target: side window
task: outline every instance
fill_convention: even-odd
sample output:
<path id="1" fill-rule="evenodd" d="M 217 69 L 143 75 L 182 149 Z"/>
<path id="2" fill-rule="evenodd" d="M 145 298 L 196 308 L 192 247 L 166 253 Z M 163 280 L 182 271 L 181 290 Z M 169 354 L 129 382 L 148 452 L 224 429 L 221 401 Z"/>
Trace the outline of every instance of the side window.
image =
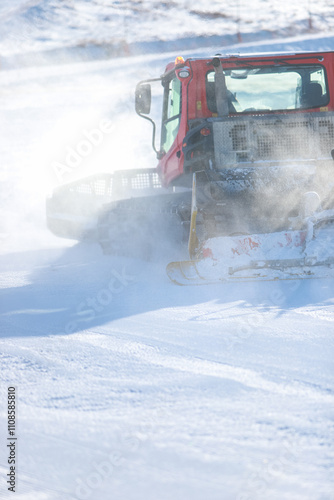
<path id="1" fill-rule="evenodd" d="M 321 85 L 323 93 L 324 93 L 326 92 L 326 88 L 325 75 L 323 70 L 321 69 L 311 73 L 310 76 L 310 82 L 313 82 L 318 83 Z"/>
<path id="2" fill-rule="evenodd" d="M 320 105 L 328 104 L 328 96 L 324 70 L 318 70 L 318 71 L 311 73 L 310 78 L 311 83 L 317 83 L 319 88 L 318 105 Z M 320 90 L 320 85 L 321 87 L 321 93 Z"/>
<path id="3" fill-rule="evenodd" d="M 168 152 L 176 137 L 179 128 L 181 112 L 181 83 L 176 77 L 165 84 L 162 125 L 161 136 L 161 148 L 164 152 Z"/>
<path id="4" fill-rule="evenodd" d="M 323 68 L 317 68 L 314 70 L 309 72 L 305 77 L 303 83 L 300 103 L 302 108 L 311 108 L 324 106 L 328 104 L 329 98 L 327 90 L 326 80 L 325 73 Z"/>

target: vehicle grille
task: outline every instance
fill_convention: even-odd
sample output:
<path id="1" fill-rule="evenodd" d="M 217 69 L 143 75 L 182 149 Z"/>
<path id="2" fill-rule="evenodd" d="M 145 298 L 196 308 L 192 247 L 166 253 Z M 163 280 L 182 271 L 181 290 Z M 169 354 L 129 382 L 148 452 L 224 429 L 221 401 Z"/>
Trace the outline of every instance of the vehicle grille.
<path id="1" fill-rule="evenodd" d="M 242 162 L 250 162 L 329 158 L 331 151 L 334 147 L 334 113 L 307 113 L 296 115 L 283 115 L 235 117 L 212 119 L 213 123 L 215 154 L 216 163 L 218 167 L 230 166 Z"/>

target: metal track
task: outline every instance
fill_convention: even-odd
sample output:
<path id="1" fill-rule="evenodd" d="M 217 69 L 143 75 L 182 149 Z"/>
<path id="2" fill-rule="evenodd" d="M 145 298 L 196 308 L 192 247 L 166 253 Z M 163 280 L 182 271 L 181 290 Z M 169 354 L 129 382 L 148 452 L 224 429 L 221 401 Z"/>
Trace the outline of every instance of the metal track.
<path id="1" fill-rule="evenodd" d="M 113 254 L 131 256 L 150 259 L 156 254 L 162 253 L 167 246 L 179 246 L 186 242 L 188 236 L 190 215 L 191 192 L 184 192 L 175 194 L 126 199 L 106 205 L 99 219 L 98 228 L 98 240 L 105 254 Z"/>

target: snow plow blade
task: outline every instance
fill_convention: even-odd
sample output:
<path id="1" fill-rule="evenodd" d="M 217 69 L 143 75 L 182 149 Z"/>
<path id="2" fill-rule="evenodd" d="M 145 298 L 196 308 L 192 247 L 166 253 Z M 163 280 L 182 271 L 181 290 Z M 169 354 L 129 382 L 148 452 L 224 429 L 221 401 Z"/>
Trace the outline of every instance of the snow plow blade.
<path id="1" fill-rule="evenodd" d="M 220 283 L 230 281 L 269 281 L 334 277 L 334 210 L 328 210 L 319 212 L 305 219 L 302 225 L 305 229 L 299 230 L 290 230 L 270 233 L 246 235 L 213 237 L 203 242 L 197 254 L 197 258 L 192 258 L 188 261 L 172 262 L 167 265 L 167 274 L 173 283 L 180 285 L 196 285 Z"/>

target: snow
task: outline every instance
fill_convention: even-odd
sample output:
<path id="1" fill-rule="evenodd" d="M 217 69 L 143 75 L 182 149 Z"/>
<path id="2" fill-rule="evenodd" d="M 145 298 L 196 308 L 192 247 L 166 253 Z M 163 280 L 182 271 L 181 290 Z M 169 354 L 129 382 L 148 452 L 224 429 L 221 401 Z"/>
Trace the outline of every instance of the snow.
<path id="1" fill-rule="evenodd" d="M 151 128 L 133 113 L 133 89 L 139 79 L 159 75 L 174 53 L 35 67 L 13 67 L 0 71 L 0 129 L 1 135 L 0 308 L 1 312 L 0 369 L 0 489 L 2 498 L 11 498 L 7 486 L 7 387 L 17 387 L 17 489 L 14 497 L 20 500 L 100 499 L 131 500 L 334 500 L 333 463 L 334 400 L 333 383 L 334 282 L 329 279 L 251 283 L 231 283 L 187 288 L 174 286 L 165 275 L 165 262 L 146 263 L 135 259 L 103 256 L 98 246 L 57 239 L 45 229 L 44 202 L 47 192 L 56 185 L 98 171 L 154 166 L 156 160 L 150 148 Z M 231 46 L 225 50 L 242 52 L 329 49 L 334 43 L 329 30 L 333 17 L 326 19 L 327 33 Z M 58 179 L 54 162 L 65 162 L 70 149 L 77 151 L 80 143 L 109 120 L 113 125 L 102 141 Z M 71 2 L 62 11 L 57 2 L 18 2 L 2 2 L 1 15 L 8 15 L 9 7 L 24 13 L 23 5 L 54 6 L 47 16 L 51 26 L 52 11 L 66 17 L 68 9 L 88 10 L 89 2 Z M 206 50 L 199 45 L 186 53 L 203 54 L 218 52 L 216 46 Z M 254 26 L 254 35 L 265 27 L 266 10 Z M 55 25 L 61 45 L 66 43 L 67 30 Z M 12 49 L 5 32 L 0 41 L 10 54 Z M 328 2 L 317 2 L 318 14 L 330 7 Z M 94 2 L 107 10 L 120 5 Z M 154 34 L 153 12 L 147 22 Z M 44 47 L 44 41 L 35 39 L 35 47 Z M 150 8 L 150 2 L 137 2 L 138 6 Z M 192 2 L 192 9 L 201 9 L 203 4 Z M 213 12 L 220 5 L 217 1 L 210 6 Z M 143 23 L 139 28 L 146 33 L 147 25 Z"/>
<path id="2" fill-rule="evenodd" d="M 314 1 L 308 0 L 292 3 L 287 0 L 252 0 L 251 4 L 243 0 L 225 0 L 223 6 L 220 0 L 215 0 L 206 5 L 202 1 L 176 0 L 169 2 L 158 2 L 154 0 L 126 0 L 110 2 L 103 0 L 73 0 L 65 2 L 61 0 L 2 0 L 0 10 L 1 35 L 0 40 L 0 53 L 2 66 L 44 64 L 48 62 L 77 60 L 91 58 L 102 58 L 171 51 L 184 51 L 191 48 L 218 46 L 229 47 L 241 40 L 247 43 L 265 39 L 273 41 L 278 38 L 309 34 L 330 34 L 333 30 L 333 1 L 323 0 Z"/>

